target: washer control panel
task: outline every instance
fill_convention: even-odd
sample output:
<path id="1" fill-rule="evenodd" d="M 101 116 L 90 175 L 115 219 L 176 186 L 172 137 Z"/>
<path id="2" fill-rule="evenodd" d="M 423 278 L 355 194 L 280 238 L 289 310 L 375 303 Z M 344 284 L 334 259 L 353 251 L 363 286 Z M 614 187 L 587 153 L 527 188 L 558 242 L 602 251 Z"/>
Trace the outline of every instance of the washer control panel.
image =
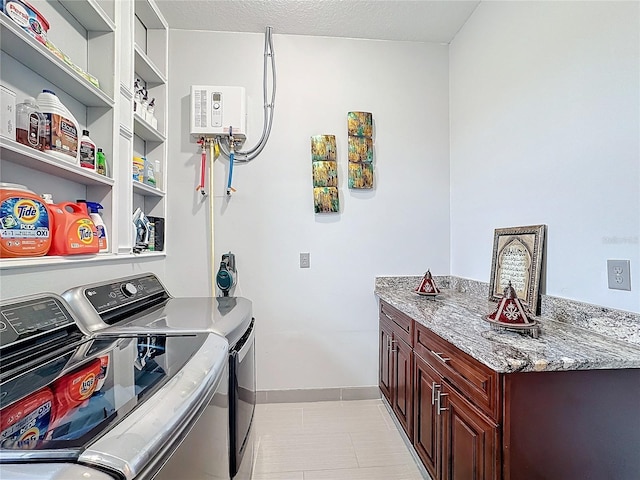
<path id="1" fill-rule="evenodd" d="M 13 303 L 7 303 L 0 306 L 0 347 L 4 347 L 33 337 L 46 335 L 56 330 L 76 324 L 67 309 L 59 299 L 51 296 L 31 297 L 27 300 L 18 300 Z"/>
<path id="2" fill-rule="evenodd" d="M 142 276 L 129 278 L 125 280 L 89 287 L 84 290 L 84 295 L 99 315 L 121 308 L 129 306 L 135 303 L 144 301 L 159 294 L 167 294 L 163 286 L 157 278 L 151 274 Z"/>

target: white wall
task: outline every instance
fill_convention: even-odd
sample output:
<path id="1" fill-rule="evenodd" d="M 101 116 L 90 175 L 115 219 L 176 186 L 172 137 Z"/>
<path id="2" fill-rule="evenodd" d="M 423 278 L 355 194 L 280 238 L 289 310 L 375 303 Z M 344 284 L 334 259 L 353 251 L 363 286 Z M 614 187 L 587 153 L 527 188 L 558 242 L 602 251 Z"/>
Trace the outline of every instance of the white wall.
<path id="1" fill-rule="evenodd" d="M 223 252 L 235 252 L 240 276 L 236 294 L 252 299 L 257 323 L 258 386 L 259 390 L 377 385 L 377 302 L 372 292 L 376 274 L 422 274 L 428 267 L 435 275 L 449 272 L 448 57 L 447 46 L 407 43 L 280 35 L 274 32 L 277 73 L 277 98 L 272 135 L 263 153 L 251 164 L 234 167 L 234 185 L 237 191 L 230 200 L 223 197 L 228 161 L 217 161 L 215 169 L 215 270 Z M 188 126 L 190 84 L 237 85 L 246 87 L 249 100 L 249 146 L 256 142 L 262 127 L 262 79 L 263 35 L 170 30 L 170 44 L 169 205 L 167 284 L 174 295 L 207 295 L 210 290 L 207 204 L 200 203 L 196 189 L 200 163 L 197 146 L 189 141 Z M 353 110 L 372 111 L 375 124 L 376 190 L 354 191 L 347 189 L 347 148 L 346 113 Z M 337 136 L 341 214 L 314 215 L 309 136 L 317 134 L 333 134 Z M 298 268 L 299 252 L 311 252 L 311 269 Z"/>
<path id="2" fill-rule="evenodd" d="M 546 294 L 640 313 L 640 96 L 640 18 L 638 2 L 482 2 L 450 46 L 451 150 L 451 274 L 489 282 L 494 228 L 536 224 L 548 224 Z M 631 259 L 632 292 L 607 290 L 606 259 Z"/>

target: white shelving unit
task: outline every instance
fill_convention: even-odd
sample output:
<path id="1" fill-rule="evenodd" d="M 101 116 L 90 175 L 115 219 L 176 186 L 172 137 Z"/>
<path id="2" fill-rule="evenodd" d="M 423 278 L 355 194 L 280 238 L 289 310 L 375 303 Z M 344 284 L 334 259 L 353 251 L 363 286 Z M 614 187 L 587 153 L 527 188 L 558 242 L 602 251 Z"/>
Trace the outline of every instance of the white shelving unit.
<path id="1" fill-rule="evenodd" d="M 0 156 L 3 162 L 10 162 L 64 179 L 84 185 L 102 185 L 111 187 L 114 183 L 113 179 L 96 173 L 92 171 L 67 162 L 62 161 L 57 158 L 24 145 L 4 138 L 0 138 Z"/>
<path id="2" fill-rule="evenodd" d="M 114 104 L 113 97 L 99 89 L 82 77 L 63 61 L 54 55 L 51 51 L 28 34 L 5 15 L 0 15 L 0 43 L 2 52 L 13 57 L 29 69 L 48 80 L 54 85 L 87 106 L 112 108 Z"/>
<path id="3" fill-rule="evenodd" d="M 48 38 L 78 66 L 98 78 L 101 88 L 96 87 L 45 46 L 37 41 L 5 15 L 0 12 L 0 83 L 17 93 L 16 103 L 21 103 L 26 96 L 36 97 L 43 89 L 53 89 L 77 120 L 81 129 L 88 129 L 92 138 L 105 153 L 108 164 L 108 176 L 104 176 L 5 138 L 0 138 L 0 181 L 23 184 L 38 193 L 55 192 L 54 201 L 58 203 L 83 198 L 101 203 L 105 207 L 102 214 L 109 233 L 111 251 L 105 254 L 13 259 L 0 259 L 0 270 L 57 266 L 85 265 L 89 263 L 165 256 L 165 252 L 148 252 L 133 254 L 131 214 L 138 206 L 149 215 L 165 218 L 167 193 L 163 190 L 166 158 L 168 27 L 153 0 L 29 0 L 50 22 Z M 152 96 L 156 98 L 157 128 L 133 113 L 133 83 L 135 78 L 143 78 Z M 162 166 L 157 174 L 158 188 L 132 180 L 132 157 L 141 155 Z M 136 38 L 145 38 L 139 45 Z"/>
<path id="4" fill-rule="evenodd" d="M 142 117 L 136 114 L 133 115 L 133 156 L 144 157 L 154 165 L 160 165 L 160 171 L 155 171 L 156 187 L 135 181 L 132 185 L 133 199 L 133 210 L 140 208 L 149 216 L 166 218 L 166 194 L 164 190 L 166 183 L 165 176 L 167 156 L 166 136 L 168 91 L 167 85 L 168 47 L 168 26 L 153 0 L 135 0 L 134 5 L 132 82 L 137 78 L 145 85 L 150 99 L 155 97 L 155 116 L 157 120 L 157 128 L 155 128 Z"/>

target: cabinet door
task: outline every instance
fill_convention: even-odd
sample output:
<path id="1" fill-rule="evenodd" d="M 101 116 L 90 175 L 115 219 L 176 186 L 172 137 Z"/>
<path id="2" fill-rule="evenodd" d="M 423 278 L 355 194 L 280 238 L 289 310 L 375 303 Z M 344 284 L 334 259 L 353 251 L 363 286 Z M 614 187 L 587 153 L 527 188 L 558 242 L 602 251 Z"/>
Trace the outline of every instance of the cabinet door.
<path id="1" fill-rule="evenodd" d="M 435 403 L 436 396 L 442 384 L 442 377 L 424 360 L 418 355 L 414 353 L 414 429 L 413 444 L 419 456 L 432 478 L 439 478 L 440 463 L 439 458 L 439 450 L 440 435 L 438 422 L 440 418 L 437 414 Z"/>
<path id="2" fill-rule="evenodd" d="M 390 404 L 392 403 L 391 390 L 391 378 L 392 366 L 391 343 L 392 337 L 390 325 L 380 321 L 379 340 L 379 387 L 382 393 Z"/>
<path id="3" fill-rule="evenodd" d="M 393 355 L 392 370 L 392 396 L 393 400 L 392 405 L 398 419 L 410 439 L 412 436 L 412 428 L 413 390 L 412 392 L 413 382 L 412 370 L 413 362 L 413 350 L 406 343 L 394 337 L 392 340 L 392 351 Z"/>
<path id="4" fill-rule="evenodd" d="M 497 452 L 498 440 L 498 427 L 490 420 L 445 382 L 443 382 L 440 396 L 442 408 L 447 410 L 442 411 L 442 480 L 491 480 L 499 478 L 499 457 Z"/>

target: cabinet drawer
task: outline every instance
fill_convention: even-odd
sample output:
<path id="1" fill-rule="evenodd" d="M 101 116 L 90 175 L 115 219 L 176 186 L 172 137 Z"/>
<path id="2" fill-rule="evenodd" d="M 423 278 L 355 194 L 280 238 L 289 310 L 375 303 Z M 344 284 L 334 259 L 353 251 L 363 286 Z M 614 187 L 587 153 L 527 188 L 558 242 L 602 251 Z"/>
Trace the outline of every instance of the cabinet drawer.
<path id="1" fill-rule="evenodd" d="M 499 423 L 499 403 L 498 374 L 437 335 L 422 325 L 415 323 L 415 352 L 429 363 L 458 390 L 468 398 L 479 408 L 493 419 Z"/>
<path id="2" fill-rule="evenodd" d="M 392 306 L 381 300 L 380 303 L 380 319 L 390 324 L 393 328 L 394 335 L 403 340 L 408 345 L 413 346 L 413 328 L 414 323 L 412 319 Z"/>

